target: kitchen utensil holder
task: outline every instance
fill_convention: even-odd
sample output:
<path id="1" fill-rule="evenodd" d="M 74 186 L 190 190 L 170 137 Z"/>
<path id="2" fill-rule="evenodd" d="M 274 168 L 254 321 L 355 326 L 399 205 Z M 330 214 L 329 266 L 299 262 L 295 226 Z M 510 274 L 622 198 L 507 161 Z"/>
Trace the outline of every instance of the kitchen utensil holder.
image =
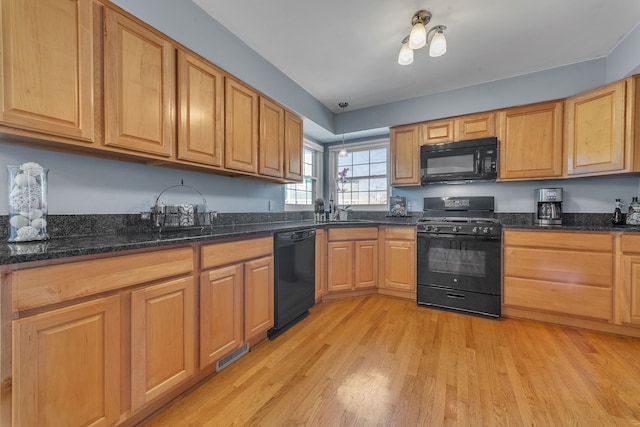
<path id="1" fill-rule="evenodd" d="M 217 211 L 208 211 L 206 200 L 200 191 L 193 187 L 182 184 L 167 187 L 156 197 L 155 204 L 151 209 L 149 217 L 160 231 L 168 229 L 183 229 L 187 228 L 212 226 L 213 220 L 217 218 Z M 161 198 L 166 191 L 176 188 L 190 189 L 198 193 L 202 199 L 202 203 L 192 204 L 165 204 L 160 202 Z"/>

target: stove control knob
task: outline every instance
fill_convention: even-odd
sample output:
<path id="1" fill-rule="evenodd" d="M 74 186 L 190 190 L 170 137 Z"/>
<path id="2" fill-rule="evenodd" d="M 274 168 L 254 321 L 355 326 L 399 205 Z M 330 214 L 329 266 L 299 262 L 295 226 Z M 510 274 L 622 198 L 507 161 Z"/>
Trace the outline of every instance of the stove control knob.
<path id="1" fill-rule="evenodd" d="M 433 232 L 438 232 L 439 230 L 438 226 L 433 226 Z"/>
<path id="2" fill-rule="evenodd" d="M 461 226 L 453 226 L 452 230 L 455 234 L 455 232 L 459 232 L 461 230 Z"/>
<path id="3" fill-rule="evenodd" d="M 473 232 L 471 233 L 477 234 L 479 232 L 479 228 L 477 227 L 473 227 L 471 231 Z"/>
<path id="4" fill-rule="evenodd" d="M 484 227 L 482 230 L 483 233 L 485 234 L 489 234 L 490 230 L 488 227 Z"/>
<path id="5" fill-rule="evenodd" d="M 426 225 L 424 229 L 426 230 L 424 231 L 430 231 L 432 230 L 432 226 L 430 225 Z"/>

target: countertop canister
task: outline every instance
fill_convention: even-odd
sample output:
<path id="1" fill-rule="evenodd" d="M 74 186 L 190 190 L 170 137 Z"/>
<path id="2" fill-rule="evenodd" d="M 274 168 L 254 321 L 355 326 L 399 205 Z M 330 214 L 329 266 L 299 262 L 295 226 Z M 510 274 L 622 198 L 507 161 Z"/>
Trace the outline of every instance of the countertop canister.
<path id="1" fill-rule="evenodd" d="M 35 162 L 28 162 L 18 166 L 7 165 L 8 177 L 9 213 L 9 242 L 23 242 L 47 240 L 49 237 L 46 230 L 47 226 L 47 182 L 48 170 Z"/>

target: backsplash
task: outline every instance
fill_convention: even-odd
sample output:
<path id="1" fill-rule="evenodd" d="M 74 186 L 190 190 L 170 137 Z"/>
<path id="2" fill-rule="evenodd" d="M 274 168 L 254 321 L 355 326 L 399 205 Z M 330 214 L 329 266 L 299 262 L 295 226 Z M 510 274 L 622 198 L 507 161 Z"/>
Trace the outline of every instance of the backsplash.
<path id="1" fill-rule="evenodd" d="M 87 215 L 48 215 L 47 231 L 51 238 L 61 237 L 102 235 L 109 234 L 126 234 L 155 232 L 157 229 L 150 220 L 144 220 L 137 214 L 91 214 Z M 313 219 L 313 212 L 297 211 L 293 212 L 245 213 L 219 213 L 212 226 L 230 226 L 242 224 L 261 223 L 271 223 L 275 222 L 309 220 Z M 8 236 L 8 216 L 0 214 L 0 240 L 6 240 Z"/>

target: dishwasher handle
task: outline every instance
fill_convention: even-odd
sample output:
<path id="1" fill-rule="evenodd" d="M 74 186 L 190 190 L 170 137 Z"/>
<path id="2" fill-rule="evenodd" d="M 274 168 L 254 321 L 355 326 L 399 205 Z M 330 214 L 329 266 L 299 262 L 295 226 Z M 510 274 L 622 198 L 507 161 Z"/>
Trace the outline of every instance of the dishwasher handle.
<path id="1" fill-rule="evenodd" d="M 315 230 L 303 230 L 305 231 L 301 231 L 293 232 L 291 235 L 291 239 L 289 239 L 293 242 L 300 242 L 308 239 L 315 238 L 315 234 L 316 234 Z"/>

